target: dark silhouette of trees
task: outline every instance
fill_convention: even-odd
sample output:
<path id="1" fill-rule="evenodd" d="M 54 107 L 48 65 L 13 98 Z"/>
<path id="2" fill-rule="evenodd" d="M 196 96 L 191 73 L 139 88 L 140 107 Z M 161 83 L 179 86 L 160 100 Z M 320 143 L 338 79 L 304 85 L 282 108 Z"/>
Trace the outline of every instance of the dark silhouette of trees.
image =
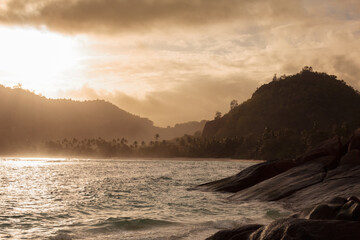
<path id="1" fill-rule="evenodd" d="M 218 111 L 216 111 L 214 119 L 216 120 L 221 118 L 222 117 L 222 113 Z"/>
<path id="2" fill-rule="evenodd" d="M 160 136 L 157 132 L 155 135 L 155 141 L 158 142 L 158 141 L 160 137 Z"/>
<path id="3" fill-rule="evenodd" d="M 277 75 L 276 73 L 275 73 L 272 79 L 272 81 L 277 81 L 278 80 Z"/>
<path id="4" fill-rule="evenodd" d="M 230 103 L 230 110 L 232 110 L 238 106 L 239 105 L 237 100 L 232 100 Z"/>
<path id="5" fill-rule="evenodd" d="M 323 73 L 314 72 L 311 67 L 306 67 L 301 72 L 287 77 L 281 80 L 273 81 L 258 88 L 253 94 L 251 98 L 223 116 L 207 123 L 203 131 L 203 137 L 208 138 L 219 138 L 238 137 L 253 134 L 258 138 L 260 137 L 266 127 L 276 131 L 284 129 L 289 129 L 299 133 L 305 130 L 308 131 L 313 127 L 313 121 L 317 122 L 318 127 L 321 131 L 330 132 L 333 126 L 340 126 L 346 121 L 351 130 L 360 125 L 360 97 L 359 93 L 342 81 L 333 76 Z"/>

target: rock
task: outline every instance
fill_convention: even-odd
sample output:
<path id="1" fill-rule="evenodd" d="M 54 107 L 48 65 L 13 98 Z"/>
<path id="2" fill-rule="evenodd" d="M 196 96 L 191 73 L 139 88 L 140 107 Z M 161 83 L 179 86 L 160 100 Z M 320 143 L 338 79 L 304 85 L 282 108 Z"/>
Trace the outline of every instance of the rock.
<path id="1" fill-rule="evenodd" d="M 341 155 L 342 155 L 345 150 L 338 136 L 335 137 L 330 139 L 323 142 L 317 146 L 308 151 L 299 157 L 295 159 L 296 166 L 297 165 L 304 164 L 304 163 L 318 159 L 317 160 L 319 161 L 319 159 L 325 157 L 330 156 L 334 157 L 330 163 L 326 162 L 326 166 L 329 168 L 334 168 L 336 167 Z"/>
<path id="2" fill-rule="evenodd" d="M 354 133 L 350 139 L 348 149 L 349 152 L 353 150 L 360 150 L 360 128 L 358 128 Z"/>
<path id="3" fill-rule="evenodd" d="M 53 237 L 48 238 L 51 240 L 72 240 L 73 238 L 67 234 L 65 233 L 61 233 Z"/>
<path id="4" fill-rule="evenodd" d="M 219 180 L 197 186 L 195 189 L 210 191 L 219 191 L 236 193 L 242 190 L 253 186 L 261 182 L 274 177 L 292 168 L 308 163 L 319 163 L 327 169 L 333 169 L 338 166 L 341 156 L 346 150 L 341 143 L 339 137 L 335 137 L 326 141 L 325 141 L 296 159 L 294 160 L 283 160 L 269 161 L 257 164 L 247 168 L 238 173 L 237 175 Z"/>
<path id="5" fill-rule="evenodd" d="M 256 225 L 248 225 L 232 230 L 224 230 L 213 235 L 209 240 L 318 240 L 347 240 L 360 239 L 360 199 L 355 196 L 360 196 L 360 128 L 354 134 L 346 147 L 342 145 L 338 137 L 326 141 L 293 161 L 275 161 L 258 164 L 244 170 L 235 176 L 203 185 L 212 190 L 223 190 L 235 192 L 229 199 L 243 201 L 253 200 L 282 202 L 294 209 L 302 210 L 288 218 L 275 221 L 266 226 Z"/>
<path id="6" fill-rule="evenodd" d="M 314 206 L 320 203 L 328 202 L 336 197 L 341 196 L 349 197 L 355 195 L 360 197 L 360 166 L 346 165 L 340 165 L 339 167 L 333 170 L 327 172 L 326 176 L 323 181 L 318 183 L 299 190 L 291 195 L 280 200 L 291 205 L 295 209 L 301 210 L 305 207 Z M 339 199 L 340 202 L 344 200 Z"/>
<path id="7" fill-rule="evenodd" d="M 335 219 L 336 216 L 341 207 L 347 202 L 347 199 L 342 197 L 335 197 L 326 203 L 318 205 L 314 207 L 307 207 L 305 208 L 300 212 L 292 215 L 292 217 L 298 218 L 311 219 Z M 331 213 L 327 212 L 325 211 L 330 211 Z"/>
<path id="8" fill-rule="evenodd" d="M 346 199 L 348 200 L 345 201 L 350 201 L 350 200 L 355 202 L 360 203 L 360 199 L 355 196 L 352 196 Z"/>
<path id="9" fill-rule="evenodd" d="M 336 219 L 343 220 L 351 220 L 356 221 L 360 220 L 360 205 L 359 203 L 352 200 L 350 200 L 342 206 L 338 213 L 336 217 Z"/>
<path id="10" fill-rule="evenodd" d="M 360 197 L 360 165 L 356 166 L 347 164 L 345 165 L 341 165 L 335 169 L 326 172 L 324 168 L 321 164 L 313 163 L 311 164 L 306 164 L 295 167 L 274 177 L 242 190 L 233 195 L 228 199 L 243 201 L 249 200 L 272 201 L 280 201 L 291 205 L 294 209 L 299 210 L 316 205 L 323 202 L 327 202 L 339 196 L 344 196 L 349 197 L 355 195 Z M 337 201 L 344 201 L 344 199 L 340 199 Z"/>
<path id="11" fill-rule="evenodd" d="M 342 165 L 346 164 L 355 165 L 360 165 L 360 150 L 354 149 L 344 155 L 341 159 L 339 164 Z"/>
<path id="12" fill-rule="evenodd" d="M 313 208 L 309 214 L 304 218 L 309 219 L 335 219 L 338 213 L 342 206 L 343 205 L 336 205 L 322 204 Z"/>
<path id="13" fill-rule="evenodd" d="M 253 200 L 268 201 L 281 201 L 294 210 L 303 210 L 288 218 L 275 221 L 266 226 L 254 225 L 243 226 L 233 230 L 220 231 L 208 239 L 213 240 L 309 240 L 347 240 L 360 239 L 360 199 L 355 196 L 360 196 L 360 129 L 357 129 L 347 145 L 343 147 L 338 137 L 327 140 L 315 148 L 307 152 L 293 161 L 283 161 L 281 166 L 276 168 L 278 161 L 268 162 L 255 165 L 242 171 L 235 176 L 204 185 L 216 190 L 223 189 L 235 192 L 229 199 L 243 201 Z"/>
<path id="14" fill-rule="evenodd" d="M 315 219 L 337 220 L 360 221 L 360 202 L 358 198 L 353 196 L 347 199 L 341 198 L 337 198 L 336 201 L 332 200 L 327 204 L 321 204 L 314 207 L 309 211 L 305 210 L 298 214 L 298 218 Z M 305 215 L 306 211 L 309 213 Z"/>
<path id="15" fill-rule="evenodd" d="M 318 240 L 349 240 L 360 239 L 360 222 L 339 221 L 333 220 L 315 220 L 299 219 L 289 218 L 275 221 L 271 223 L 267 226 L 263 228 L 258 229 L 257 231 L 250 235 L 249 240 Z"/>
<path id="16" fill-rule="evenodd" d="M 240 227 L 235 229 L 229 230 L 223 230 L 216 233 L 212 236 L 206 239 L 207 240 L 220 240 L 233 239 L 231 240 L 240 239 L 248 239 L 249 235 L 264 225 L 255 224 L 251 224 L 249 225 L 242 226 Z"/>
<path id="17" fill-rule="evenodd" d="M 328 220 L 320 220 L 288 218 L 286 219 L 282 219 L 275 221 L 264 227 L 260 227 L 256 229 L 249 235 L 247 234 L 254 228 L 249 228 L 248 232 L 244 231 L 242 236 L 242 231 L 236 230 L 221 231 L 206 239 L 209 240 L 281 240 L 349 240 L 360 239 L 360 222 L 354 221 Z M 242 228 L 246 229 L 246 226 Z"/>
<path id="18" fill-rule="evenodd" d="M 236 193 L 229 198 L 232 200 L 239 200 L 243 201 L 248 200 L 273 201 L 279 200 L 286 197 L 290 196 L 294 193 L 300 190 L 321 182 L 325 176 L 325 171 L 323 165 L 316 163 L 312 163 L 310 164 L 306 164 L 293 168 L 274 177 L 266 180 L 253 186 L 243 190 Z"/>
<path id="19" fill-rule="evenodd" d="M 295 166 L 294 162 L 291 160 L 284 160 L 282 161 L 264 162 L 249 167 L 238 173 L 237 175 L 223 179 L 208 183 L 197 186 L 196 188 L 199 189 L 211 191 L 237 192 L 239 191 L 252 186 L 256 184 L 279 174 L 284 172 L 289 169 Z"/>

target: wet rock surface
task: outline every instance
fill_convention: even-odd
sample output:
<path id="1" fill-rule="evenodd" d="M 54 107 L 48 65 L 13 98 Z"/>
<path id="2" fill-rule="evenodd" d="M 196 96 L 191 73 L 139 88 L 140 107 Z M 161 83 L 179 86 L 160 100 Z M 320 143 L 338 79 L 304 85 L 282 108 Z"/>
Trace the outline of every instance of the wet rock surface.
<path id="1" fill-rule="evenodd" d="M 266 201 L 277 201 L 285 203 L 298 213 L 289 218 L 277 220 L 266 226 L 260 226 L 256 224 L 241 226 L 237 229 L 220 231 L 207 240 L 216 240 L 220 239 L 227 240 L 251 240 L 302 239 L 306 240 L 319 239 L 360 239 L 360 200 L 356 197 L 360 195 L 360 129 L 357 129 L 347 144 L 342 145 L 339 138 L 335 137 L 326 141 L 297 158 L 293 160 L 273 161 L 258 164 L 244 170 L 232 177 L 201 185 L 199 189 L 230 192 L 234 193 L 229 199 L 235 201 L 247 201 L 251 200 Z"/>
<path id="2" fill-rule="evenodd" d="M 285 197 L 290 196 L 294 193 L 300 190 L 315 184 L 322 182 L 322 181 L 326 175 L 323 165 L 318 163 L 313 163 L 311 164 L 307 164 L 296 167 L 289 170 L 272 178 L 266 180 L 260 183 L 236 193 L 230 197 L 230 199 L 243 201 L 248 200 L 270 201 L 274 201 L 279 200 Z"/>
<path id="3" fill-rule="evenodd" d="M 351 197 L 347 199 L 337 199 L 337 202 L 332 202 L 316 206 L 310 209 L 306 209 L 300 213 L 288 218 L 277 220 L 266 226 L 255 224 L 241 226 L 235 229 L 220 231 L 206 239 L 209 240 L 300 240 L 351 240 L 360 239 L 360 201 L 355 197 Z"/>
<path id="4" fill-rule="evenodd" d="M 296 166 L 294 160 L 280 160 L 282 161 L 266 162 L 260 163 L 247 168 L 240 172 L 234 176 L 216 181 L 204 184 L 198 186 L 197 189 L 211 191 L 236 192 L 240 191 L 247 188 L 255 185 L 267 179 L 271 178 L 292 168 Z"/>

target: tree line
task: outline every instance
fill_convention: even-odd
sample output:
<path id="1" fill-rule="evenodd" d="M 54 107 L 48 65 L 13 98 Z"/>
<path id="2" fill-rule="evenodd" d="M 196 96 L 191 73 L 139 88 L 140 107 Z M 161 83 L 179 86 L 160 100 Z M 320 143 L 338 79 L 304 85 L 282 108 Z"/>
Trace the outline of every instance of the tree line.
<path id="1" fill-rule="evenodd" d="M 156 134 L 153 141 L 129 142 L 124 138 L 119 138 L 110 140 L 106 140 L 101 138 L 91 139 L 64 139 L 56 141 L 46 141 L 43 146 L 43 149 L 46 154 L 54 156 L 73 157 L 108 158 L 137 157 L 169 157 L 214 158 L 264 159 L 293 158 L 323 141 L 336 135 L 341 137 L 342 141 L 345 143 L 354 130 L 349 128 L 346 122 L 340 125 L 335 125 L 328 131 L 319 130 L 315 121 L 313 128 L 299 132 L 291 129 L 273 130 L 269 128 L 265 128 L 261 136 L 256 136 L 252 134 L 245 136 L 218 139 L 214 138 L 203 138 L 198 134 L 194 136 L 188 135 L 171 140 L 160 140 L 160 136 Z"/>

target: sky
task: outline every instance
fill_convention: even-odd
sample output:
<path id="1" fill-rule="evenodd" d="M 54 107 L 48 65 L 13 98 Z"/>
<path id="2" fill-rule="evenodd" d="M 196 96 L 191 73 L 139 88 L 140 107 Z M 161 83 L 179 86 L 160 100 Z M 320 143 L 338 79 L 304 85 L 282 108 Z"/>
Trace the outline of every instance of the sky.
<path id="1" fill-rule="evenodd" d="M 171 126 L 177 123 L 213 119 L 216 111 L 224 113 L 229 111 L 231 100 L 236 99 L 240 103 L 248 99 L 259 86 L 272 80 L 274 75 L 295 74 L 305 66 L 312 66 L 314 70 L 336 75 L 356 89 L 360 89 L 360 2 L 355 0 L 159 0 L 0 0 L 0 84 L 7 86 L 21 85 L 25 88 L 50 98 L 69 98 L 79 100 L 104 99 L 131 113 L 151 119 L 156 126 Z"/>

